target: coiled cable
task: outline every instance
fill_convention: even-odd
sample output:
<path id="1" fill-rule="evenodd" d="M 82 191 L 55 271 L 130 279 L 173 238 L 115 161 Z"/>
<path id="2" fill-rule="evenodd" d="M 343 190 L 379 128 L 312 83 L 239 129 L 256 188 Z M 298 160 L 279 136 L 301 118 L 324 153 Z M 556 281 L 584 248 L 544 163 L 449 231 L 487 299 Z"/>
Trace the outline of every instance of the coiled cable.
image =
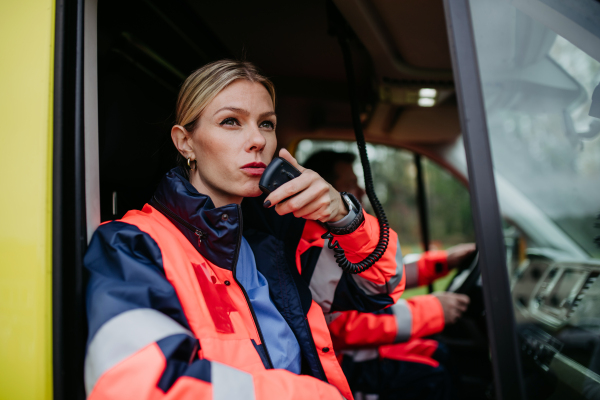
<path id="1" fill-rule="evenodd" d="M 334 251 L 334 256 L 338 265 L 347 273 L 354 274 L 362 273 L 372 266 L 383 256 L 388 246 L 389 240 L 389 225 L 383 208 L 375 193 L 373 183 L 370 164 L 368 158 L 365 140 L 359 113 L 359 104 L 354 79 L 354 71 L 352 61 L 352 54 L 346 37 L 342 29 L 338 33 L 338 39 L 342 52 L 346 71 L 351 108 L 352 121 L 355 133 L 357 145 L 363 169 L 365 184 L 365 190 L 376 215 L 379 225 L 379 241 L 373 252 L 363 260 L 357 263 L 350 262 L 345 256 L 345 252 L 329 230 L 320 237 L 328 240 L 328 247 Z"/>

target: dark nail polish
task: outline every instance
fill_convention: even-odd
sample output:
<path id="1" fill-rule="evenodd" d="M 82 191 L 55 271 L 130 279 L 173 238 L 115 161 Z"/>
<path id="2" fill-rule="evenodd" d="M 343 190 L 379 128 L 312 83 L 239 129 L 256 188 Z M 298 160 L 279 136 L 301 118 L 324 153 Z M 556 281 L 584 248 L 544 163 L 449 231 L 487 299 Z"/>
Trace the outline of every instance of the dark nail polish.
<path id="1" fill-rule="evenodd" d="M 263 207 L 265 208 L 269 208 L 271 205 L 271 204 L 270 200 L 267 200 L 267 201 L 263 203 Z"/>

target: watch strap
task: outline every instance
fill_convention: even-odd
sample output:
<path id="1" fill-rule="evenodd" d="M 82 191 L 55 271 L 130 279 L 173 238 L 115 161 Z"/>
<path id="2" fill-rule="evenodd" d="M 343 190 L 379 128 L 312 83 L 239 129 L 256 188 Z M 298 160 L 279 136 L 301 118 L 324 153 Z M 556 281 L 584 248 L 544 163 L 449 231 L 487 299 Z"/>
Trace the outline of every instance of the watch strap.
<path id="1" fill-rule="evenodd" d="M 355 217 L 348 223 L 340 227 L 338 223 L 343 220 L 337 221 L 337 223 L 326 223 L 327 226 L 331 233 L 335 235 L 345 235 L 353 232 L 361 225 L 364 220 L 364 216 L 361 204 L 356 198 L 356 197 L 349 193 L 343 192 L 339 195 L 341 195 L 344 202 L 350 213 L 352 211 L 346 203 L 346 199 L 344 199 L 344 195 L 348 197 L 353 204 L 355 211 Z"/>

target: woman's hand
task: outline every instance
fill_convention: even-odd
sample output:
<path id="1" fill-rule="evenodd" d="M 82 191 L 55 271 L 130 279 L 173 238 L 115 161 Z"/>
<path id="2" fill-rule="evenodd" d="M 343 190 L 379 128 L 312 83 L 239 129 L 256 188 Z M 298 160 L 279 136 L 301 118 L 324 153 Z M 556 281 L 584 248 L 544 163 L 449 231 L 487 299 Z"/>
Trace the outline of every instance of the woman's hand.
<path id="1" fill-rule="evenodd" d="M 322 222 L 334 222 L 339 220 L 348 214 L 348 212 L 339 192 L 337 191 L 319 175 L 313 171 L 300 166 L 294 157 L 285 149 L 280 149 L 279 156 L 287 161 L 301 172 L 300 176 L 284 184 L 270 194 L 266 199 L 264 204 L 266 208 L 274 206 L 276 211 L 279 215 L 284 215 L 289 213 L 293 213 L 295 217 L 310 220 L 318 220 Z"/>

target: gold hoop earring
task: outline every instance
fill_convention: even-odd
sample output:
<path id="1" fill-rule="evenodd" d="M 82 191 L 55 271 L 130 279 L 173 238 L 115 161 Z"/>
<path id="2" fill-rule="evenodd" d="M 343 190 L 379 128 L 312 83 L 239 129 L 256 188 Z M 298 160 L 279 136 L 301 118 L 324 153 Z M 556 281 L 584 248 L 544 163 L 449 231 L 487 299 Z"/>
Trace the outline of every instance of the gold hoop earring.
<path id="1" fill-rule="evenodd" d="M 195 168 L 197 164 L 196 165 L 196 160 L 190 160 L 192 159 L 188 157 L 187 160 L 187 164 L 189 169 L 191 170 L 195 170 Z M 191 163 L 194 163 L 194 167 L 192 167 Z"/>

